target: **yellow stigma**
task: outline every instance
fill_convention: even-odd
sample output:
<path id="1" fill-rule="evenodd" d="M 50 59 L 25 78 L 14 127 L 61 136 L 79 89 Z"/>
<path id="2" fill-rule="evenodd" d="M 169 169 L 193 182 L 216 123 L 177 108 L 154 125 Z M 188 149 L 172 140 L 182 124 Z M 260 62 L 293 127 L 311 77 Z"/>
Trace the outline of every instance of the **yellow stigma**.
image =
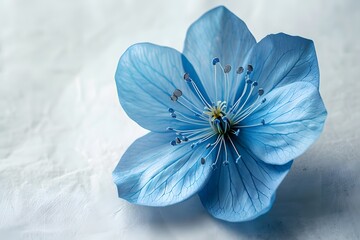
<path id="1" fill-rule="evenodd" d="M 218 101 L 216 105 L 210 108 L 206 107 L 204 110 L 204 114 L 208 115 L 211 121 L 216 120 L 214 119 L 220 118 L 226 115 L 226 113 L 224 112 L 226 108 L 226 103 L 227 102 L 223 101 L 224 102 Z"/>

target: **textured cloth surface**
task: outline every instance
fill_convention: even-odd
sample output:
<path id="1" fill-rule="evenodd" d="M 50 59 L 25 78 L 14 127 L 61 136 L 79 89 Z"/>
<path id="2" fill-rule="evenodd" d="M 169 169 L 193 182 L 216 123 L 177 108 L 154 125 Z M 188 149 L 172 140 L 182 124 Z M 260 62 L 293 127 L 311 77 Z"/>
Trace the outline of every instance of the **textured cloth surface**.
<path id="1" fill-rule="evenodd" d="M 359 42 L 360 2 L 355 0 L 283 1 L 159 1 L 114 1 L 82 0 L 78 1 L 0 0 L 0 239 L 267 239 L 360 239 L 360 80 L 360 46 Z M 329 113 L 324 132 L 318 141 L 303 155 L 296 160 L 291 171 L 280 186 L 274 206 L 269 213 L 251 222 L 231 224 L 216 220 L 206 213 L 197 196 L 180 204 L 163 208 L 154 208 L 131 205 L 118 197 L 110 174 L 130 143 L 147 132 L 126 116 L 118 102 L 114 76 L 119 57 L 131 44 L 144 41 L 172 47 L 181 51 L 188 26 L 206 11 L 222 3 L 245 21 L 258 42 L 268 34 L 280 32 L 306 37 L 314 40 L 320 66 L 321 82 L 320 90 Z"/>

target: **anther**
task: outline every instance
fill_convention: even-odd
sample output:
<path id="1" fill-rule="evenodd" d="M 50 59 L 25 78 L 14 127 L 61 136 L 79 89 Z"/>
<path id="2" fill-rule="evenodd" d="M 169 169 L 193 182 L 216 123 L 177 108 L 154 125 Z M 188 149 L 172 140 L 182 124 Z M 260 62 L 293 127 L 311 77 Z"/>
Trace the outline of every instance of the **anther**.
<path id="1" fill-rule="evenodd" d="M 259 88 L 258 92 L 259 96 L 262 96 L 264 94 L 264 90 L 261 88 Z"/>
<path id="2" fill-rule="evenodd" d="M 262 101 L 262 103 L 265 103 L 266 102 L 266 98 L 265 97 Z"/>
<path id="3" fill-rule="evenodd" d="M 178 100 L 178 97 L 174 95 L 170 96 L 170 99 L 175 102 L 176 101 Z"/>
<path id="4" fill-rule="evenodd" d="M 225 65 L 224 68 L 224 73 L 229 73 L 231 70 L 231 66 L 229 65 Z"/>
<path id="5" fill-rule="evenodd" d="M 248 79 L 246 82 L 247 84 L 251 84 L 252 82 L 252 80 Z"/>
<path id="6" fill-rule="evenodd" d="M 252 65 L 248 65 L 247 68 L 247 72 L 250 73 L 253 71 L 253 66 Z"/>
<path id="7" fill-rule="evenodd" d="M 178 89 L 176 89 L 175 91 L 174 89 L 173 95 L 177 97 L 178 98 L 182 96 L 182 91 Z"/>
<path id="8" fill-rule="evenodd" d="M 241 74 L 244 70 L 244 68 L 243 67 L 239 67 L 236 72 L 237 74 Z"/>
<path id="9" fill-rule="evenodd" d="M 212 64 L 215 65 L 220 62 L 219 58 L 215 57 L 217 58 L 215 58 L 212 60 Z"/>
<path id="10" fill-rule="evenodd" d="M 181 143 L 181 139 L 177 137 L 175 138 L 176 144 L 180 144 Z"/>
<path id="11" fill-rule="evenodd" d="M 176 141 L 174 140 L 173 140 L 169 143 L 173 146 L 177 145 L 176 144 Z"/>
<path id="12" fill-rule="evenodd" d="M 265 120 L 263 118 L 261 122 L 264 126 L 265 124 Z"/>
<path id="13" fill-rule="evenodd" d="M 182 136 L 182 141 L 187 142 L 188 140 L 189 139 L 185 136 Z"/>
<path id="14" fill-rule="evenodd" d="M 191 82 L 190 76 L 189 73 L 184 73 L 184 76 L 183 77 L 186 82 Z"/>
<path id="15" fill-rule="evenodd" d="M 170 108 L 168 109 L 169 113 L 173 113 L 174 111 L 174 109 Z"/>
<path id="16" fill-rule="evenodd" d="M 175 113 L 171 113 L 170 115 L 172 118 L 176 118 L 176 114 Z"/>
<path id="17" fill-rule="evenodd" d="M 238 129 L 233 133 L 237 136 L 238 136 L 240 132 L 240 129 Z"/>
<path id="18" fill-rule="evenodd" d="M 230 161 L 226 160 L 224 161 L 223 162 L 224 167 L 225 166 L 229 164 L 229 162 Z"/>
<path id="19" fill-rule="evenodd" d="M 205 158 L 201 158 L 201 164 L 204 165 L 206 161 L 206 159 Z"/>
<path id="20" fill-rule="evenodd" d="M 251 84 L 255 87 L 258 85 L 257 81 L 255 81 Z"/>

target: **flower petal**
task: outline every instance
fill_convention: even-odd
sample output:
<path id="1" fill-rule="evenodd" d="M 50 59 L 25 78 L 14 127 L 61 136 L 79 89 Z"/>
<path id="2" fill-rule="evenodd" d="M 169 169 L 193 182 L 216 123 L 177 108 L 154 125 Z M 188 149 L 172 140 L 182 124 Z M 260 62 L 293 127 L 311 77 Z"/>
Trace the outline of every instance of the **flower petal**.
<path id="1" fill-rule="evenodd" d="M 214 67 L 212 61 L 214 57 L 218 57 L 223 64 L 230 64 L 233 69 L 229 74 L 229 79 L 236 79 L 236 70 L 243 62 L 247 53 L 256 42 L 255 38 L 252 35 L 244 22 L 226 8 L 222 6 L 213 9 L 206 13 L 190 26 L 187 33 L 184 48 L 184 54 L 193 65 L 200 78 L 205 89 L 210 97 L 215 98 L 215 87 L 220 100 L 223 99 L 224 87 L 224 79 L 218 79 L 216 87 L 214 81 Z M 222 77 L 222 74 L 216 76 Z"/>
<path id="2" fill-rule="evenodd" d="M 275 88 L 299 81 L 312 83 L 315 87 L 319 88 L 319 71 L 316 53 L 313 41 L 301 37 L 288 35 L 283 33 L 269 35 L 263 39 L 252 48 L 246 59 L 246 64 L 251 64 L 254 69 L 250 79 L 257 81 L 259 85 L 265 90 L 265 93 L 270 91 Z"/>
<path id="3" fill-rule="evenodd" d="M 296 82 L 309 82 L 319 89 L 319 69 L 314 44 L 311 40 L 296 36 L 292 36 L 282 33 L 269 35 L 256 44 L 249 52 L 243 64 L 244 65 L 252 64 L 253 70 L 250 75 L 250 79 L 253 81 L 257 81 L 259 87 L 263 89 L 265 93 L 269 93 L 272 89 Z M 244 80 L 240 81 L 235 81 L 230 96 L 234 97 L 228 101 L 231 103 L 239 98 L 243 92 L 238 90 L 244 88 Z M 248 103 L 250 103 L 257 98 L 257 91 L 254 91 Z M 242 80 L 245 76 L 245 73 L 242 74 Z"/>
<path id="4" fill-rule="evenodd" d="M 119 197 L 123 198 L 130 202 L 142 205 L 155 206 L 164 206 L 180 202 L 188 198 L 197 192 L 206 182 L 211 172 L 210 162 L 201 163 L 200 158 L 209 151 L 204 146 L 209 142 L 205 142 L 202 145 L 192 149 L 189 143 L 183 143 L 172 147 L 169 142 L 175 138 L 175 134 L 169 134 L 150 133 L 135 141 L 128 149 L 123 156 L 113 173 L 113 179 L 117 186 Z"/>
<path id="5" fill-rule="evenodd" d="M 241 123 L 241 125 L 255 125 L 260 123 L 264 119 L 265 125 L 255 127 L 242 128 L 239 137 L 244 143 L 257 157 L 270 164 L 283 164 L 299 156 L 318 138 L 322 130 L 327 114 L 326 110 L 320 95 L 317 89 L 313 84 L 304 82 L 297 82 L 275 89 L 265 96 L 266 100 L 256 111 Z"/>
<path id="6" fill-rule="evenodd" d="M 162 47 L 147 43 L 142 43 L 131 46 L 122 56 L 119 62 L 115 76 L 120 103 L 127 114 L 141 126 L 151 131 L 162 132 L 166 131 L 167 127 L 179 128 L 185 124 L 171 117 L 168 111 L 171 108 L 184 114 L 190 118 L 194 118 L 194 113 L 183 107 L 179 103 L 171 101 L 170 97 L 173 93 L 175 89 L 179 89 L 184 93 L 180 100 L 186 99 L 196 106 L 197 109 L 203 109 L 203 106 L 198 98 L 194 95 L 193 91 L 183 78 L 184 72 L 190 72 L 194 81 L 198 81 L 191 65 L 182 54 L 171 48 Z M 200 88 L 202 84 L 198 84 Z"/>
<path id="7" fill-rule="evenodd" d="M 238 143 L 239 139 L 234 139 L 234 144 L 242 157 L 236 164 L 235 160 L 237 155 L 231 146 L 228 149 L 228 157 L 229 165 L 218 164 L 218 168 L 213 173 L 209 181 L 199 194 L 203 204 L 210 214 L 217 218 L 231 222 L 238 222 L 251 220 L 269 211 L 275 199 L 275 191 L 291 167 L 292 162 L 282 165 L 275 165 L 267 164 L 257 158 L 250 152 L 244 148 Z"/>

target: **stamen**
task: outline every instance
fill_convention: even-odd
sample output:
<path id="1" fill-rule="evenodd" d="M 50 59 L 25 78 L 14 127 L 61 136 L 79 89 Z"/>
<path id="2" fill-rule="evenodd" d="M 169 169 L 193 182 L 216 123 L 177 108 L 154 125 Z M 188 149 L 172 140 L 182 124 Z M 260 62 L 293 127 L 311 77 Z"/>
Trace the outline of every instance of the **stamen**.
<path id="1" fill-rule="evenodd" d="M 260 88 L 259 88 L 258 92 L 259 96 L 262 96 L 264 93 L 264 89 Z"/>
<path id="2" fill-rule="evenodd" d="M 238 162 L 241 158 L 241 156 L 237 150 L 233 142 L 230 137 L 229 135 L 228 138 L 230 142 L 233 147 L 233 148 L 238 156 L 235 161 L 237 165 Z"/>
<path id="3" fill-rule="evenodd" d="M 190 118 L 187 116 L 179 112 L 174 112 L 170 114 L 174 114 L 175 115 L 174 119 L 175 117 L 176 119 L 177 115 L 182 117 L 187 120 L 192 121 L 193 121 L 193 123 L 203 124 L 207 124 L 207 122 L 204 122 L 206 121 L 199 119 L 201 120 L 195 120 L 197 119 Z"/>
<path id="4" fill-rule="evenodd" d="M 204 158 L 206 160 L 208 157 L 213 151 L 217 146 L 220 141 L 221 137 L 220 139 L 220 136 L 218 136 L 216 141 L 213 143 L 209 145 L 209 143 L 206 147 L 206 149 L 210 148 L 212 145 L 212 148 L 206 156 L 202 158 Z"/>
<path id="5" fill-rule="evenodd" d="M 196 110 L 194 110 L 181 101 L 179 99 L 177 102 L 184 107 L 190 111 L 194 113 L 194 116 L 201 118 L 205 120 L 208 120 L 203 116 L 202 116 L 200 112 L 196 112 Z M 182 98 L 183 101 L 184 99 L 186 103 L 190 105 L 196 109 L 198 108 L 195 106 L 185 98 Z"/>
<path id="6" fill-rule="evenodd" d="M 225 88 L 225 101 L 228 102 L 229 94 L 229 90 L 231 89 L 228 89 L 229 87 L 228 73 L 231 71 L 231 67 L 228 63 L 227 66 L 226 64 L 223 70 L 225 75 L 225 84 L 224 82 Z"/>
<path id="7" fill-rule="evenodd" d="M 237 74 L 241 74 L 244 70 L 244 68 L 240 66 L 240 68 L 239 66 L 236 72 Z"/>
<path id="8" fill-rule="evenodd" d="M 214 66 L 218 63 L 219 63 L 219 59 L 220 58 L 217 57 L 213 58 L 212 63 Z"/>
<path id="9" fill-rule="evenodd" d="M 223 165 L 228 165 L 229 163 L 228 158 L 228 154 L 225 141 L 223 137 L 222 140 L 222 142 L 224 146 L 225 156 L 225 161 L 223 161 Z"/>
<path id="10" fill-rule="evenodd" d="M 191 81 L 189 73 L 184 73 L 184 76 L 183 77 L 185 81 L 190 82 L 191 82 Z"/>
<path id="11" fill-rule="evenodd" d="M 258 91 L 258 96 L 256 100 L 255 99 L 254 103 L 249 106 L 244 110 L 243 111 L 239 110 L 239 114 L 234 115 L 236 116 L 237 115 L 236 119 L 237 118 L 238 119 L 242 117 L 248 113 L 254 106 L 256 104 L 260 97 L 261 96 L 263 95 L 264 91 L 261 87 Z M 263 104 L 266 100 L 265 97 L 262 101 Z"/>
<path id="12" fill-rule="evenodd" d="M 239 109 L 238 112 L 241 112 L 244 106 L 245 106 L 249 99 L 252 93 L 254 88 L 255 88 L 254 84 L 252 84 L 249 92 L 246 99 L 245 100 L 242 105 Z"/>
<path id="13" fill-rule="evenodd" d="M 174 89 L 173 95 L 179 98 L 180 97 L 182 96 L 182 91 L 178 89 L 176 89 L 175 91 Z"/>
<path id="14" fill-rule="evenodd" d="M 212 133 L 208 133 L 201 135 L 194 137 L 190 135 L 187 137 L 191 139 L 189 140 L 192 141 L 200 140 L 196 142 L 196 146 L 197 145 L 209 139 L 215 135 L 215 134 L 211 132 Z"/>
<path id="15" fill-rule="evenodd" d="M 216 68 L 216 64 L 219 63 L 220 59 L 219 61 L 219 58 L 215 57 L 212 61 L 212 63 L 214 66 L 214 78 L 215 94 L 215 101 L 219 100 L 218 99 L 217 90 L 216 84 L 217 86 L 217 77 Z"/>
<path id="16" fill-rule="evenodd" d="M 206 141 L 215 135 L 213 132 L 209 131 L 209 127 L 204 130 L 186 130 L 182 132 L 178 131 L 179 130 L 174 130 L 179 137 L 176 137 L 174 141 L 170 142 L 172 143 L 170 144 L 174 146 L 183 142 L 193 141 L 200 140 L 191 144 L 191 148 L 193 148 L 202 143 Z M 191 134 L 185 136 L 182 134 L 189 134 L 187 133 L 191 133 Z M 191 132 L 192 131 L 193 131 L 192 134 Z"/>
<path id="17" fill-rule="evenodd" d="M 198 96 L 203 103 L 204 104 L 208 106 L 210 106 L 210 105 L 203 96 L 197 86 L 194 82 L 195 81 L 191 81 L 191 83 L 193 87 L 198 95 Z"/>
<path id="18" fill-rule="evenodd" d="M 229 130 L 227 129 L 231 127 L 230 126 L 228 120 L 226 116 L 223 116 L 222 118 L 222 122 L 225 123 L 224 126 L 225 124 L 224 129 L 224 133 L 225 133 Z"/>
<path id="19" fill-rule="evenodd" d="M 237 131 L 231 130 L 230 132 L 236 136 L 238 136 L 240 132 L 240 129 L 235 130 Z M 235 125 L 234 128 L 236 127 Z"/>
<path id="20" fill-rule="evenodd" d="M 206 131 L 209 131 L 209 127 L 208 126 L 206 127 L 199 128 L 188 130 L 182 130 L 176 129 L 169 127 L 166 129 L 170 131 L 175 131 L 175 132 L 183 135 L 184 134 L 190 134 L 190 133 L 194 135 L 194 134 L 199 133 Z"/>
<path id="21" fill-rule="evenodd" d="M 213 136 L 217 134 L 215 134 L 211 132 L 212 133 L 208 133 L 203 135 L 197 136 L 196 138 L 192 138 L 188 141 L 193 141 L 198 140 L 198 141 L 191 144 L 191 148 L 193 148 L 206 141 L 213 137 Z"/>
<path id="22" fill-rule="evenodd" d="M 178 97 L 174 95 L 170 96 L 170 99 L 175 102 L 176 101 L 178 100 Z"/>
<path id="23" fill-rule="evenodd" d="M 245 112 L 245 111 L 240 114 L 239 115 L 234 122 L 234 124 L 238 123 L 244 120 L 245 119 L 251 114 L 266 101 L 265 97 L 257 106 L 250 109 L 249 111 Z M 250 106 L 254 106 L 257 101 L 256 101 Z"/>
<path id="24" fill-rule="evenodd" d="M 219 58 L 214 58 L 212 64 L 213 62 L 214 68 L 214 86 L 218 85 L 217 84 L 217 79 L 216 81 L 217 76 L 216 71 L 216 65 L 218 65 L 224 74 L 225 75 L 224 78 L 224 98 L 226 102 L 228 101 L 229 93 L 230 92 L 228 88 L 229 83 L 228 82 L 228 74 L 231 70 L 231 66 L 227 64 L 225 67 L 222 66 L 220 62 Z M 216 97 L 215 101 L 219 100 L 218 99 L 217 89 L 215 86 L 215 93 Z"/>
<path id="25" fill-rule="evenodd" d="M 245 86 L 241 95 L 232 107 L 230 108 L 229 113 L 232 113 L 233 111 L 238 105 L 241 101 L 241 100 L 245 94 L 247 90 L 248 84 L 245 84 Z"/>
<path id="26" fill-rule="evenodd" d="M 222 144 L 220 144 L 217 154 L 215 161 L 216 162 L 213 162 L 211 166 L 213 169 L 214 171 L 216 169 L 216 165 L 218 161 L 221 150 L 221 148 Z M 214 149 L 216 147 L 215 145 Z M 223 140 L 223 137 L 222 138 Z"/>
<path id="27" fill-rule="evenodd" d="M 192 119 L 192 118 L 187 117 L 184 115 L 178 112 L 176 113 L 174 112 L 170 114 L 170 116 L 180 122 L 182 122 L 187 123 L 191 125 L 206 126 L 208 125 L 206 121 Z M 178 116 L 178 115 L 181 117 L 180 119 Z"/>
<path id="28" fill-rule="evenodd" d="M 233 106 L 231 108 L 229 112 L 233 112 L 237 107 L 240 103 L 244 96 L 247 91 L 247 88 L 249 84 L 253 84 L 250 86 L 252 86 L 251 90 L 254 90 L 252 89 L 258 85 L 258 84 L 256 81 L 252 82 L 249 75 L 253 70 L 253 69 L 252 65 L 248 65 L 247 70 L 245 77 L 245 86 L 241 95 L 237 100 Z M 237 73 L 238 75 L 242 73 L 244 71 L 243 67 L 239 67 L 237 71 Z M 241 110 L 247 101 L 246 99 L 243 105 L 240 109 L 239 111 L 241 111 Z M 247 99 L 248 99 L 252 92 L 252 91 L 249 92 Z"/>
<path id="29" fill-rule="evenodd" d="M 236 118 L 238 118 L 248 113 L 249 109 L 250 111 L 252 107 L 255 107 L 253 106 L 257 104 L 255 103 L 257 103 L 260 96 L 258 96 L 256 100 L 249 106 L 247 108 L 242 110 L 243 111 L 239 111 L 236 115 L 235 113 Z"/>
<path id="30" fill-rule="evenodd" d="M 227 64 L 228 65 L 225 65 L 224 69 L 224 73 L 229 73 L 231 70 L 231 66 Z"/>
<path id="31" fill-rule="evenodd" d="M 215 119 L 214 122 L 214 126 L 216 129 L 215 128 L 216 132 L 217 132 L 221 133 L 222 131 L 220 124 L 220 120 L 219 119 Z"/>
<path id="32" fill-rule="evenodd" d="M 264 125 L 262 122 L 258 124 L 248 125 L 244 125 L 234 126 L 234 128 L 240 128 L 238 129 L 243 128 L 253 127 L 260 126 Z"/>
<path id="33" fill-rule="evenodd" d="M 191 83 L 192 86 L 196 93 L 198 97 L 204 105 L 210 106 L 210 105 L 206 100 L 199 89 L 196 84 L 190 77 L 189 73 L 184 73 L 184 80 L 189 83 Z"/>

